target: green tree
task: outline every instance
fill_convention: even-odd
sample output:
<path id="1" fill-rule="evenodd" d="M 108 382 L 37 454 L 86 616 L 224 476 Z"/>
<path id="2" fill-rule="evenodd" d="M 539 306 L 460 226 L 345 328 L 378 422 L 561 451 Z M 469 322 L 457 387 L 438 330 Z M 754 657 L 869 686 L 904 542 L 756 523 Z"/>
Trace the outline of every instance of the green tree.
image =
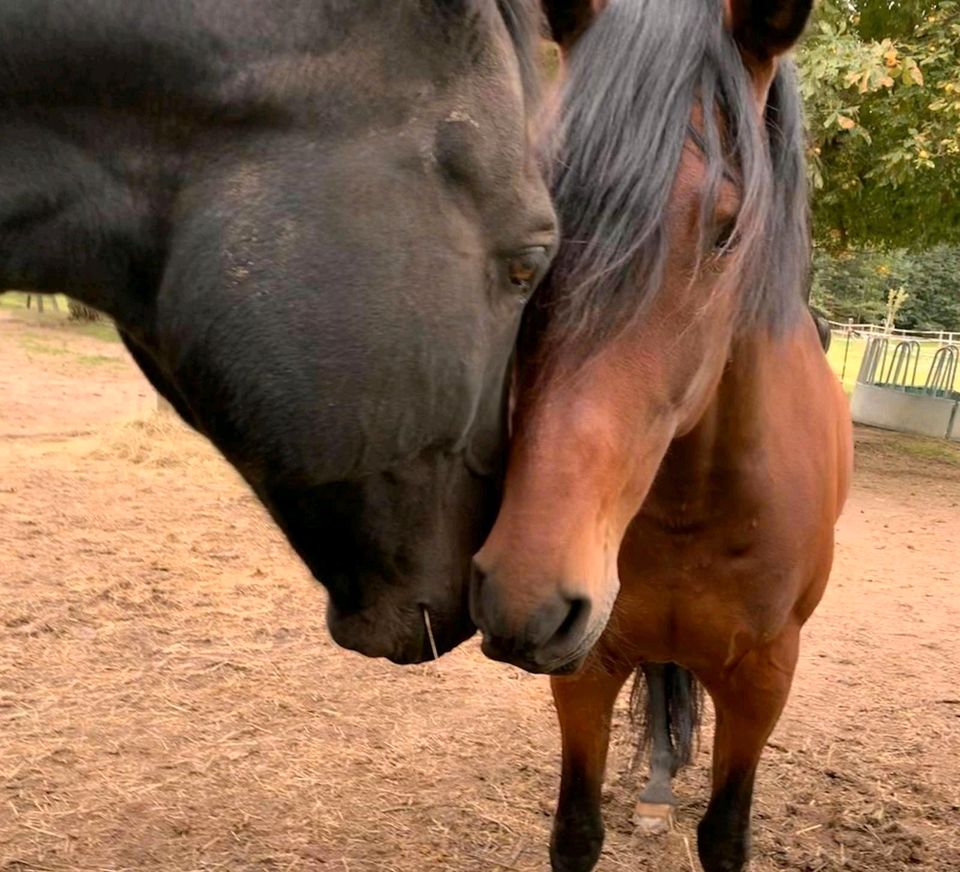
<path id="1" fill-rule="evenodd" d="M 928 251 L 913 253 L 904 252 L 854 251 L 831 253 L 821 248 L 815 252 L 812 302 L 834 320 L 843 321 L 851 319 L 858 323 L 882 323 L 886 316 L 890 294 L 903 287 L 909 297 L 896 314 L 897 326 L 905 329 L 929 331 L 960 332 L 960 247 L 938 246 Z"/>
<path id="2" fill-rule="evenodd" d="M 811 133 L 811 169 L 814 188 L 814 230 L 818 243 L 836 251 L 871 246 L 921 249 L 942 242 L 960 243 L 960 5 L 952 0 L 905 0 L 822 0 L 808 36 L 798 52 L 801 80 Z"/>
<path id="3" fill-rule="evenodd" d="M 904 256 L 896 253 L 862 252 L 843 252 L 835 255 L 818 248 L 814 261 L 814 278 L 811 296 L 812 302 L 834 320 L 843 321 L 850 319 L 857 323 L 881 323 L 887 313 L 887 304 L 891 291 L 907 284 L 907 262 Z"/>
<path id="4" fill-rule="evenodd" d="M 905 271 L 904 283 L 910 294 L 910 298 L 898 316 L 900 324 L 906 329 L 960 331 L 960 247 L 938 246 L 926 252 L 908 259 Z"/>

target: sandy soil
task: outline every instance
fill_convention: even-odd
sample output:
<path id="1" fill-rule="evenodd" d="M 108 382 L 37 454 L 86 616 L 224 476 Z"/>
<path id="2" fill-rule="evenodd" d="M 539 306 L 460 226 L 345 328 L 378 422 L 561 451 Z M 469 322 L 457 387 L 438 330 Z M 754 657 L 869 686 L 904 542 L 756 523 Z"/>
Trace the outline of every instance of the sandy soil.
<path id="1" fill-rule="evenodd" d="M 150 417 L 154 397 L 117 344 L 77 334 L 31 313 L 0 311 L 0 870 L 345 870 L 547 870 L 547 837 L 558 777 L 558 739 L 545 681 L 484 660 L 472 643 L 435 665 L 404 670 L 339 651 L 325 635 L 323 597 L 235 475 L 205 444 L 172 421 Z M 831 589 L 808 629 L 796 689 L 764 760 L 756 807 L 755 870 L 960 870 L 960 453 L 932 443 L 865 431 L 858 434 L 858 480 L 838 533 L 838 557 Z M 631 740 L 621 712 L 607 795 L 608 839 L 601 870 L 687 870 L 696 820 L 705 808 L 709 735 L 695 765 L 680 781 L 683 803 L 674 832 L 653 839 L 634 836 L 630 822 L 637 779 L 627 771 Z"/>

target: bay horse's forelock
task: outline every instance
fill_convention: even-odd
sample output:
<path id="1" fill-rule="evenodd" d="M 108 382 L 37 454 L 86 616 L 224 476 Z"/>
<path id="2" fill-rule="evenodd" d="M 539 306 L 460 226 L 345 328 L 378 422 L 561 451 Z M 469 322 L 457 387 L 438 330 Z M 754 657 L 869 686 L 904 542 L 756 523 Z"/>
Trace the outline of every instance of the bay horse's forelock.
<path id="1" fill-rule="evenodd" d="M 766 117 L 758 124 L 754 86 L 731 35 L 721 28 L 722 4 L 700 0 L 678 0 L 670 5 L 654 0 L 612 4 L 572 51 L 553 132 L 545 146 L 555 203 L 565 239 L 551 273 L 528 310 L 521 348 L 530 353 L 554 342 L 563 344 L 564 356 L 585 355 L 644 315 L 662 289 L 667 248 L 665 218 L 684 147 L 693 141 L 702 154 L 708 175 L 701 192 L 704 215 L 710 215 L 722 178 L 736 178 L 742 195 L 736 228 L 738 268 L 744 279 L 737 318 L 744 327 L 759 322 L 776 329 L 789 326 L 797 311 L 794 300 L 807 292 L 810 261 L 803 111 L 791 62 L 782 62 L 766 98 Z M 695 129 L 690 120 L 700 103 L 715 107 Z M 727 123 L 724 131 L 717 125 L 721 115 Z"/>

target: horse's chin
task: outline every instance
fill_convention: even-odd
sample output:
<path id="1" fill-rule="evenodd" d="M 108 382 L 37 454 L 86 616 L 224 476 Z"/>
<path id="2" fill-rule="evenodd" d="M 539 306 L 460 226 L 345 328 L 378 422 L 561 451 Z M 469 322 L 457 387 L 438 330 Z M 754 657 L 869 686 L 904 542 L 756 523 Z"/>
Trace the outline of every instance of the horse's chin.
<path id="1" fill-rule="evenodd" d="M 332 599 L 328 605 L 327 622 L 332 638 L 339 646 L 371 658 L 385 659 L 397 665 L 411 665 L 429 661 L 452 650 L 472 636 L 477 630 L 469 619 L 444 617 L 437 610 L 430 610 L 429 632 L 423 607 L 398 607 L 392 604 L 373 605 L 361 610 L 349 611 L 340 610 Z"/>

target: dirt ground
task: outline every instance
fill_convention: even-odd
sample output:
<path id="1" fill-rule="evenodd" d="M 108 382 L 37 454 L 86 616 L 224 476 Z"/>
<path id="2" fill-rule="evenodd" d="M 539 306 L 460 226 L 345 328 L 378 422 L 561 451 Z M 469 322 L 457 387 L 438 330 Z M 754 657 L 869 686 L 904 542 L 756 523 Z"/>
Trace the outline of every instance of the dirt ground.
<path id="1" fill-rule="evenodd" d="M 235 475 L 205 444 L 173 422 L 150 416 L 155 398 L 117 344 L 54 325 L 55 317 L 0 309 L 0 870 L 164 870 L 343 870 L 349 872 L 444 870 L 546 870 L 549 823 L 558 781 L 558 739 L 545 680 L 483 660 L 473 642 L 435 665 L 401 669 L 336 650 L 324 630 L 324 598 Z M 831 588 L 807 631 L 798 680 L 787 711 L 765 755 L 755 809 L 755 870 L 960 870 L 960 451 L 936 443 L 860 431 L 857 483 L 838 533 L 838 556 Z M 695 822 L 705 807 L 709 728 L 696 764 L 679 782 L 683 803 L 674 832 L 655 838 L 635 837 L 630 823 L 637 779 L 627 771 L 631 741 L 621 712 L 607 792 L 608 839 L 601 870 L 690 870 Z"/>

